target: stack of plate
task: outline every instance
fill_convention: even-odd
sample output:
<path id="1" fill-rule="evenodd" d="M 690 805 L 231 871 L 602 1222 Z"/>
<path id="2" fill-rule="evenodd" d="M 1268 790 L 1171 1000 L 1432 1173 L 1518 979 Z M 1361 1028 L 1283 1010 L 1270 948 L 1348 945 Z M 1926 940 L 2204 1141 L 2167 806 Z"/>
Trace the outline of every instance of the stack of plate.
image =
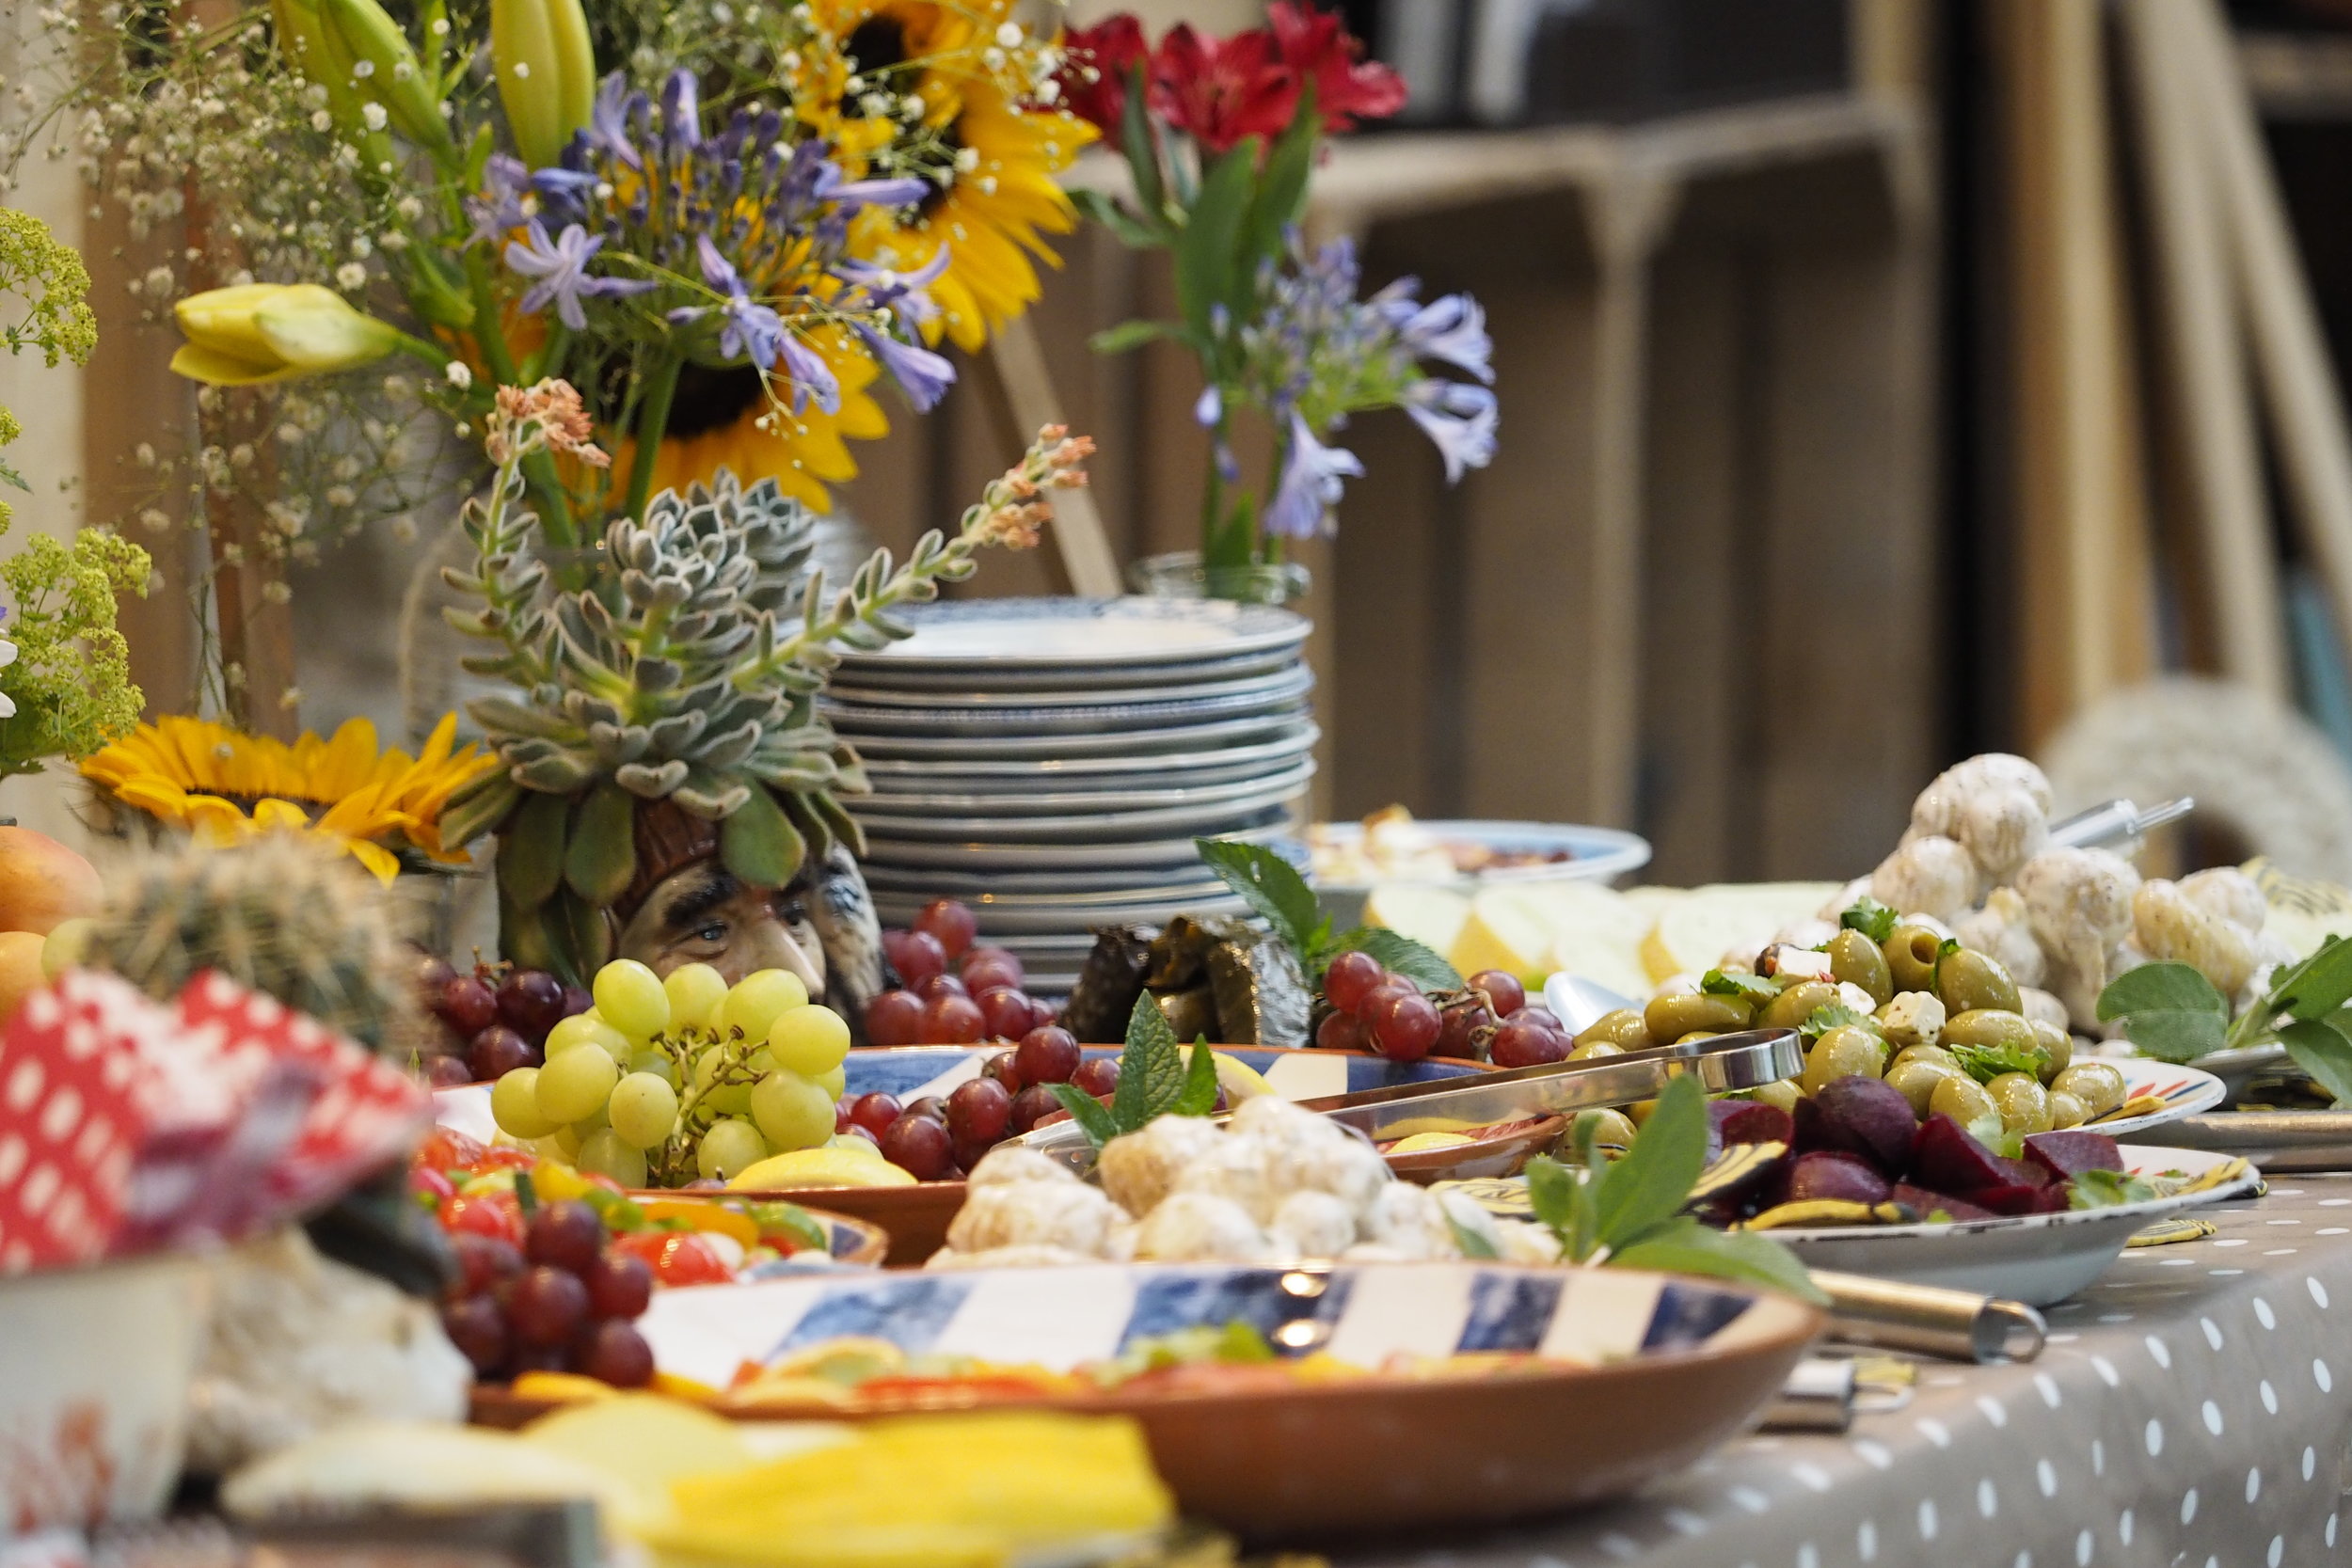
<path id="1" fill-rule="evenodd" d="M 1205 600 L 1033 598 L 939 602 L 911 611 L 914 638 L 844 661 L 824 702 L 830 722 L 864 757 L 875 792 L 845 800 L 868 835 L 866 875 L 885 925 L 903 925 L 930 898 L 958 897 L 976 909 L 983 936 L 1021 956 L 1039 992 L 1067 990 L 1099 926 L 1239 908 L 1198 859 L 1195 837 L 1279 840 L 1295 832 L 1295 807 L 1313 771 L 1305 619 L 1283 610 Z"/>

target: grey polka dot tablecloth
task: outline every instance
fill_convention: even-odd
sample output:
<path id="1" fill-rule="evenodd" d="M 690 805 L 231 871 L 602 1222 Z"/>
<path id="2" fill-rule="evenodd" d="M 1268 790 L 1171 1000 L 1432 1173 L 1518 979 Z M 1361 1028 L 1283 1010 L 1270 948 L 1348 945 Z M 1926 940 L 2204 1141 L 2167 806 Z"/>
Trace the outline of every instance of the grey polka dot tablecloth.
<path id="1" fill-rule="evenodd" d="M 1335 1568 L 1820 1568 L 1933 1562 L 1990 1568 L 2281 1568 L 2281 1564 L 2352 1563 L 2352 1526 L 2338 1517 L 2352 1480 L 2352 1177 L 2278 1177 L 2265 1197 L 2200 1211 L 2218 1230 L 2203 1241 L 2127 1251 L 2094 1289 L 2049 1312 L 2050 1344 L 2034 1363 L 1986 1368 L 1923 1360 L 1915 1394 L 1899 1412 L 1862 1416 L 1844 1436 L 1768 1434 L 1737 1439 L 1694 1469 L 1620 1505 L 1505 1530 L 1358 1544 L 1329 1554 Z"/>

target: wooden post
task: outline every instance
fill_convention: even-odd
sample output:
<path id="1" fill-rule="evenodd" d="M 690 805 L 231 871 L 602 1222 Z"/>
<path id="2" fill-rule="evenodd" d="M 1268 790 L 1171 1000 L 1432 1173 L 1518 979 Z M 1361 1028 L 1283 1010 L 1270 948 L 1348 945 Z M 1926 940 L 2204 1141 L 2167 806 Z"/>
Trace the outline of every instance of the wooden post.
<path id="1" fill-rule="evenodd" d="M 991 340 L 986 356 L 1018 435 L 1018 444 L 1025 447 L 1043 425 L 1066 423 L 1031 322 L 1025 315 L 1003 325 Z M 1053 499 L 1055 518 L 1050 530 L 1074 593 L 1087 597 L 1114 597 L 1121 592 L 1118 565 L 1089 490 L 1058 491 Z"/>

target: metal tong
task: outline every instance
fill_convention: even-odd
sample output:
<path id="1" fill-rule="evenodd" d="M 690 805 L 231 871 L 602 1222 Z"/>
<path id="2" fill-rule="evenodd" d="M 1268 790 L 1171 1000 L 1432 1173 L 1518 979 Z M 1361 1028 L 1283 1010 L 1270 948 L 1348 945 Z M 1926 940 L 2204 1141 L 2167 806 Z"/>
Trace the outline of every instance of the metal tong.
<path id="1" fill-rule="evenodd" d="M 1675 1076 L 1693 1075 L 1710 1094 L 1747 1089 L 1792 1077 L 1803 1069 L 1803 1042 L 1793 1029 L 1749 1031 L 1624 1054 L 1462 1076 L 1302 1101 L 1300 1104 L 1383 1143 L 1420 1132 L 1454 1132 L 1653 1099 Z M 1090 1164 L 1093 1149 L 1074 1123 L 1057 1121 L 1025 1134 L 1020 1143 L 1081 1170 Z"/>
<path id="2" fill-rule="evenodd" d="M 2143 810 L 2129 799 L 2117 799 L 2087 809 L 2050 825 L 2049 836 L 2052 846 L 2080 847 L 2105 847 L 2129 855 L 2151 830 L 2189 816 L 2195 806 L 2194 798 L 2182 797 Z"/>

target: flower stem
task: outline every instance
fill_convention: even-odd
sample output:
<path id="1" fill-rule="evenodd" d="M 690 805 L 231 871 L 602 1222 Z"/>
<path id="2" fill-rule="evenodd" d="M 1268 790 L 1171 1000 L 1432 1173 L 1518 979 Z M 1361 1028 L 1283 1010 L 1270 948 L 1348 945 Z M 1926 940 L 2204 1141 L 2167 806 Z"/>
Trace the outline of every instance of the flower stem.
<path id="1" fill-rule="evenodd" d="M 500 307 L 485 267 L 478 259 L 469 258 L 467 268 L 474 307 L 472 335 L 493 377 L 500 386 L 518 385 L 517 371 L 502 329 Z M 550 546 L 559 548 L 576 547 L 579 538 L 566 496 L 551 459 L 545 451 L 536 451 L 526 460 L 523 471 L 539 510 L 541 528 Z"/>
<path id="2" fill-rule="evenodd" d="M 626 516 L 632 519 L 641 518 L 650 494 L 660 447 L 684 362 L 682 355 L 669 355 L 656 370 L 646 388 L 636 427 Z"/>

